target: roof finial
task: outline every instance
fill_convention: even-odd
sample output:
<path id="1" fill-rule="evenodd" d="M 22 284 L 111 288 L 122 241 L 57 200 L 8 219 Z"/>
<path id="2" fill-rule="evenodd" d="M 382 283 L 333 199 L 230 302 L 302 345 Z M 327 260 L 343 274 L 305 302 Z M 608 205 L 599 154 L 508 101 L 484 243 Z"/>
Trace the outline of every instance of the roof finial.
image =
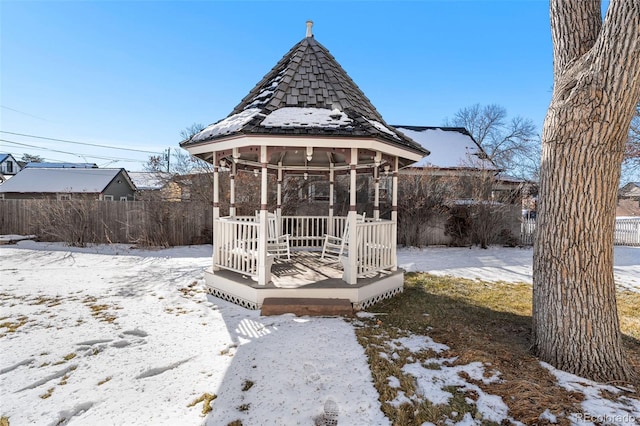
<path id="1" fill-rule="evenodd" d="M 313 21 L 309 20 L 307 21 L 306 22 L 306 38 L 313 37 L 312 31 Z"/>

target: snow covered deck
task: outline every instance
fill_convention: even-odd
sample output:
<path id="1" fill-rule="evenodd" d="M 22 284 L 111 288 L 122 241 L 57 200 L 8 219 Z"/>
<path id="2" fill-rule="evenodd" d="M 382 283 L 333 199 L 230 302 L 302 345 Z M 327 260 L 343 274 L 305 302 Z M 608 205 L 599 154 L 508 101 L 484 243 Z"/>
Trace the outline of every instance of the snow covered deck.
<path id="1" fill-rule="evenodd" d="M 229 270 L 219 270 L 214 273 L 211 269 L 204 272 L 209 294 L 251 309 L 260 309 L 265 298 L 273 297 L 286 298 L 304 298 L 349 299 L 356 310 L 364 309 L 380 301 L 393 296 L 403 291 L 404 270 L 374 272 L 359 278 L 356 284 L 348 284 L 342 278 L 343 271 L 340 265 L 335 261 L 320 259 L 320 251 L 298 251 L 292 253 L 291 260 L 281 259 L 275 261 L 271 269 L 271 281 L 265 285 L 261 285 L 250 276 Z"/>

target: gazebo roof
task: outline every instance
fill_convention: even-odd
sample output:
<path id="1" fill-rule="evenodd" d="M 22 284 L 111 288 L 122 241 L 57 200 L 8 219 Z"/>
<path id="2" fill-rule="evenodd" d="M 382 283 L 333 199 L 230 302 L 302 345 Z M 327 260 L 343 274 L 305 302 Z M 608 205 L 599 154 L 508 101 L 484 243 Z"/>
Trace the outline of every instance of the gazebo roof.
<path id="1" fill-rule="evenodd" d="M 263 78 L 226 118 L 209 126 L 180 145 L 185 148 L 238 136 L 276 136 L 361 138 L 372 138 L 415 154 L 428 155 L 427 151 L 419 144 L 387 124 L 369 100 L 324 46 L 317 42 L 311 33 L 311 23 L 307 22 L 307 36 L 293 47 Z"/>

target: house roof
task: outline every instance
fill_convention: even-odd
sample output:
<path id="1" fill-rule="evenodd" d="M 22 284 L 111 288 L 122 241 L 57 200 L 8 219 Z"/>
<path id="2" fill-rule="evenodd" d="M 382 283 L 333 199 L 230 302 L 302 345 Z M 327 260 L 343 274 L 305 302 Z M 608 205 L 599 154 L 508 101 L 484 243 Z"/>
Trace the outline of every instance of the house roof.
<path id="1" fill-rule="evenodd" d="M 26 168 L 0 186 L 0 193 L 100 193 L 122 172 L 127 180 L 131 182 L 125 170 L 126 169 L 97 169 L 75 168 L 55 168 L 51 169 L 43 168 Z M 131 184 L 134 189 L 135 185 Z"/>
<path id="2" fill-rule="evenodd" d="M 307 36 L 293 47 L 262 79 L 226 118 L 209 126 L 180 145 L 184 147 L 240 134 L 255 135 L 336 136 L 342 137 L 377 138 L 420 154 L 429 154 L 424 148 L 386 123 L 369 100 L 325 47 L 314 39 L 308 22 Z"/>
<path id="3" fill-rule="evenodd" d="M 138 190 L 158 190 L 164 187 L 171 177 L 171 173 L 157 172 L 128 172 L 129 176 L 135 185 Z"/>
<path id="4" fill-rule="evenodd" d="M 10 158 L 17 162 L 17 161 L 13 155 L 9 153 L 0 153 L 0 163 L 1 163 L 5 161 Z"/>
<path id="5" fill-rule="evenodd" d="M 95 163 L 62 163 L 40 162 L 30 162 L 25 165 L 25 168 L 99 168 Z"/>
<path id="6" fill-rule="evenodd" d="M 619 190 L 619 195 L 623 197 L 640 197 L 640 182 L 630 182 L 625 185 Z"/>
<path id="7" fill-rule="evenodd" d="M 489 170 L 498 170 L 496 166 L 487 158 L 485 153 L 469 132 L 465 128 L 455 127 L 437 127 L 397 125 L 393 126 L 422 145 L 423 148 L 431 152 L 429 156 L 423 158 L 419 161 L 410 165 L 410 167 L 424 167 L 452 169 L 457 168 L 471 168 Z"/>

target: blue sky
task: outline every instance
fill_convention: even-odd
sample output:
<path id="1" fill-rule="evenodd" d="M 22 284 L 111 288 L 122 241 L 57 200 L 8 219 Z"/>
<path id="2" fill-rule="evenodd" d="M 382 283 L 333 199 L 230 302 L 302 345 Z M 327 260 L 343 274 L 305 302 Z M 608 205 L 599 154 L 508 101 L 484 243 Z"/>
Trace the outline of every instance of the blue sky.
<path id="1" fill-rule="evenodd" d="M 0 152 L 9 152 L 19 157 L 25 152 L 41 156 L 50 161 L 94 162 L 102 166 L 141 170 L 149 153 L 178 148 L 180 131 L 195 122 L 207 125 L 224 118 L 289 49 L 305 36 L 305 21 L 312 19 L 315 39 L 326 47 L 363 91 L 389 124 L 436 126 L 462 108 L 477 103 L 502 105 L 510 115 L 530 118 L 541 129 L 552 90 L 552 52 L 547 1 L 326 1 L 320 2 L 250 1 L 0 1 L 0 14 Z M 7 132 L 138 150 L 143 152 L 109 149 L 16 135 Z"/>

